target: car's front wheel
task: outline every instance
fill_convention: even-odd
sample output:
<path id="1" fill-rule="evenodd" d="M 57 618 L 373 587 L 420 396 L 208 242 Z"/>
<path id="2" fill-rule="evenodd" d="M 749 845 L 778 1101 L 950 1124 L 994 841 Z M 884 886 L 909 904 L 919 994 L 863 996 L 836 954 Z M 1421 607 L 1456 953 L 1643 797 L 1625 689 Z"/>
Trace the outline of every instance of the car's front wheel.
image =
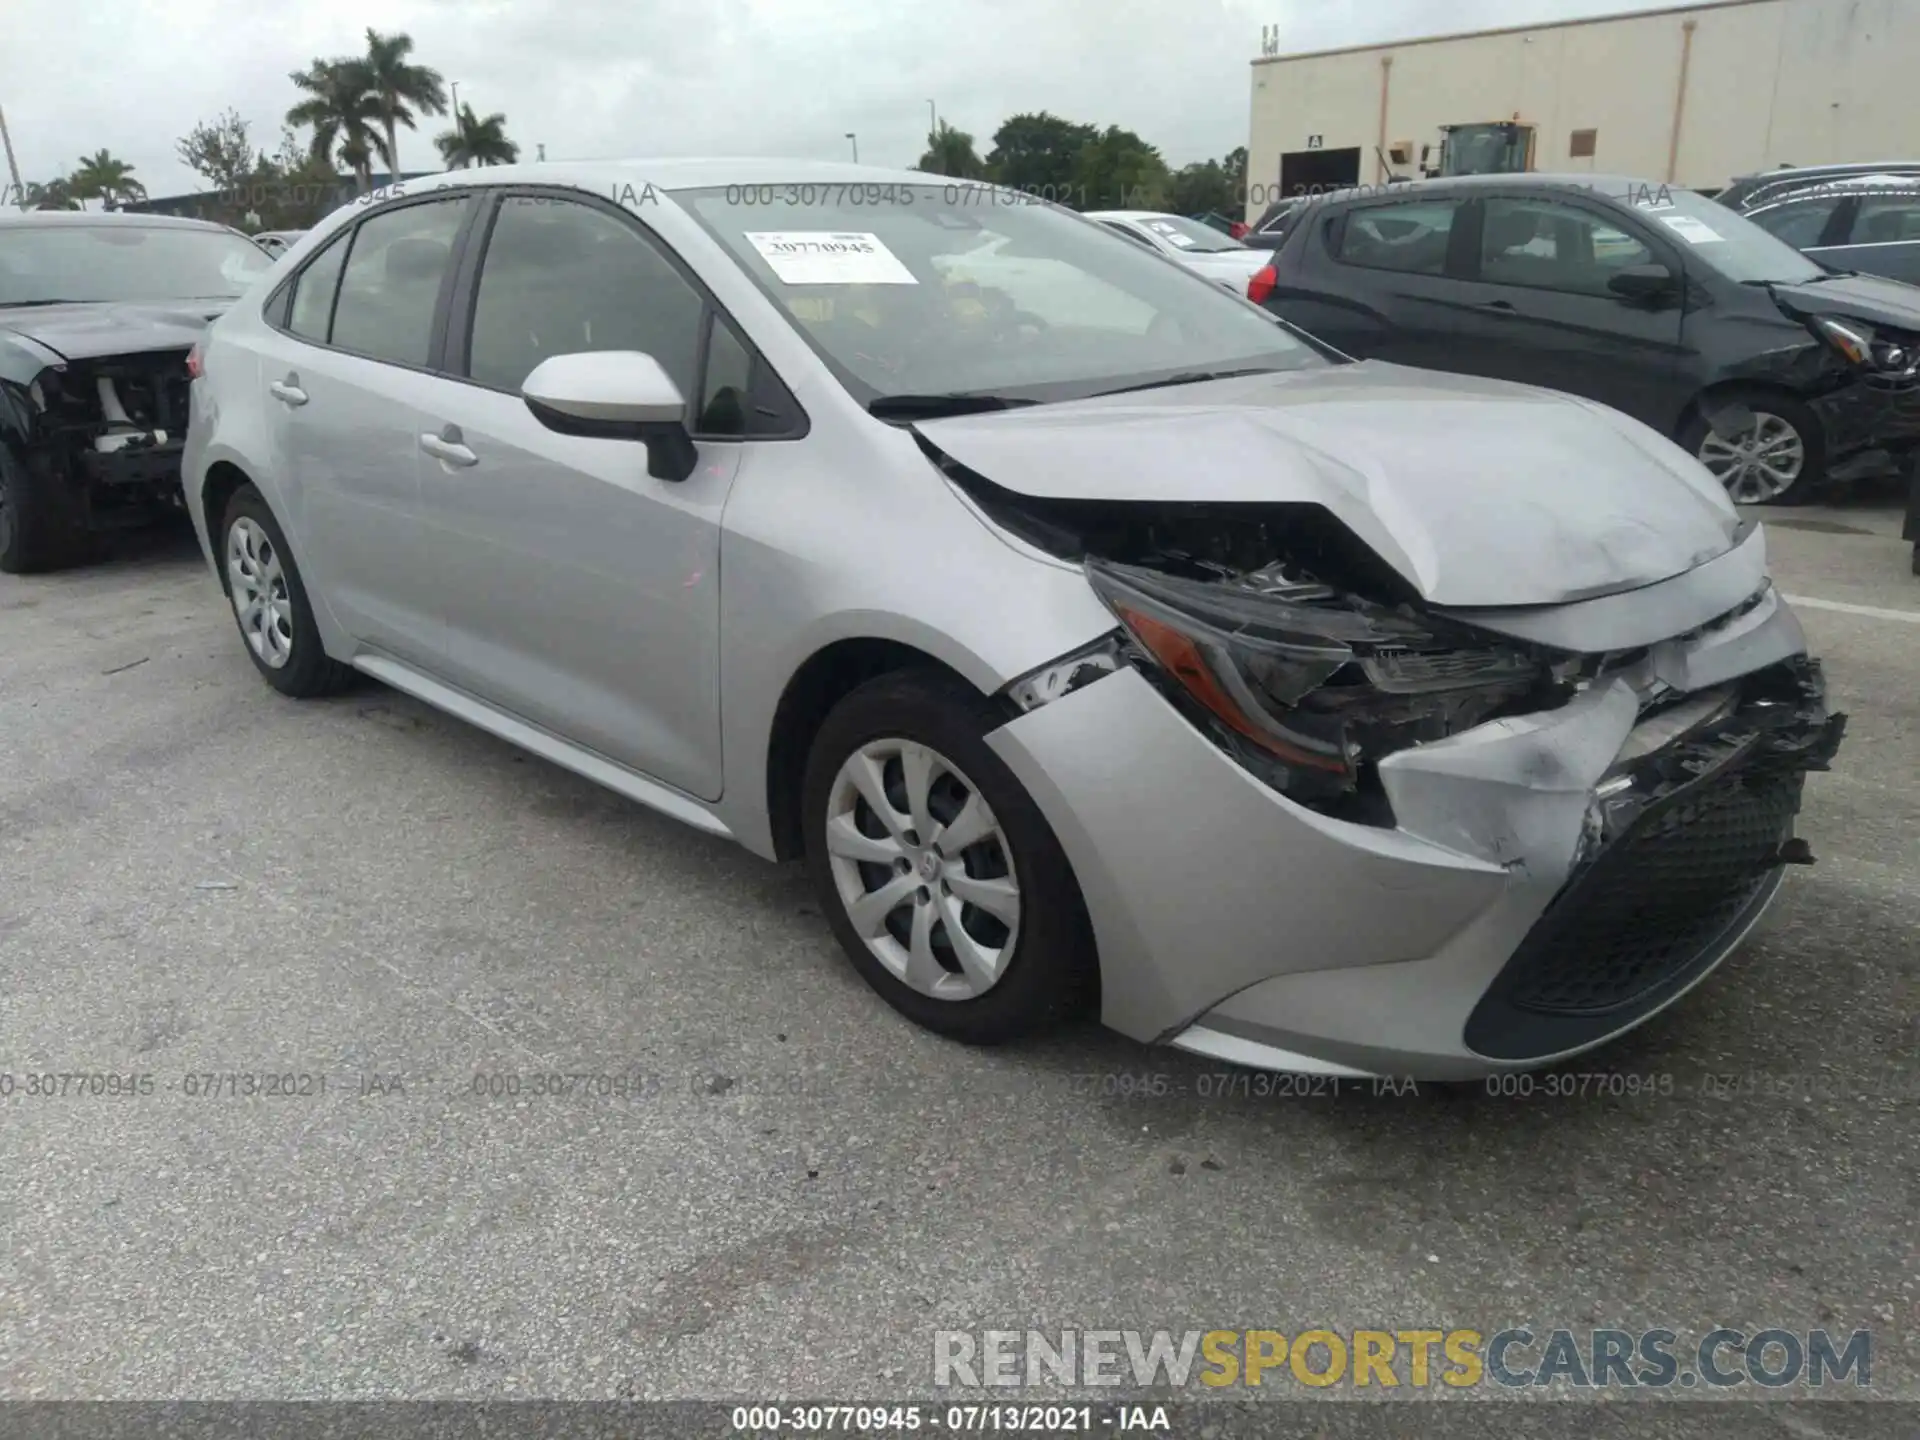
<path id="1" fill-rule="evenodd" d="M 802 810 L 809 864 L 832 928 L 861 976 L 895 1008 L 928 1029 L 969 1043 L 994 1044 L 1046 1029 L 1084 1012 L 1097 986 L 1090 927 L 1071 865 L 1034 801 L 982 737 L 1005 719 L 972 688 L 934 672 L 907 672 L 872 680 L 846 696 L 827 717 L 813 743 L 803 787 Z"/>
<path id="2" fill-rule="evenodd" d="M 280 526 L 260 492 L 249 483 L 234 492 L 223 518 L 219 551 L 234 615 L 250 658 L 268 683 L 285 695 L 304 698 L 336 693 L 352 681 L 354 671 L 326 656 L 299 570 Z"/>
<path id="3" fill-rule="evenodd" d="M 66 487 L 50 459 L 43 454 L 18 455 L 0 443 L 0 573 L 23 574 L 51 571 L 88 559 L 90 541 L 77 512 L 76 498 Z"/>
<path id="4" fill-rule="evenodd" d="M 1717 432 L 1705 414 L 1696 414 L 1684 428 L 1680 441 L 1723 485 L 1735 504 L 1800 504 L 1811 500 L 1825 473 L 1824 434 L 1816 416 L 1805 406 L 1787 396 L 1757 391 L 1716 397 L 1712 408 L 1726 406 L 1749 413 L 1752 421 Z"/>

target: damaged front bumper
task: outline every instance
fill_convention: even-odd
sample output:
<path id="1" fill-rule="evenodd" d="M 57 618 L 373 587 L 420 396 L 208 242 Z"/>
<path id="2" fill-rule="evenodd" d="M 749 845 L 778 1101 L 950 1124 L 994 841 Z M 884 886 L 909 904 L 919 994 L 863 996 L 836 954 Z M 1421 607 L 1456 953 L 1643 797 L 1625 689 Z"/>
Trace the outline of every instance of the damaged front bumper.
<path id="1" fill-rule="evenodd" d="M 1790 839 L 1804 773 L 1827 765 L 1845 722 L 1828 714 L 1819 673 L 1791 611 L 1768 589 L 1728 621 L 1661 643 L 1551 712 L 1503 719 L 1383 758 L 1378 769 L 1393 810 L 1392 828 L 1336 820 L 1284 800 L 1202 735 L 1136 670 L 1120 668 L 1026 712 L 988 738 L 1042 806 L 1076 869 L 1100 945 L 1103 1020 L 1130 1036 L 1266 1069 L 1449 1080 L 1548 1062 L 1605 1042 L 1674 1001 L 1734 949 L 1778 889 L 1784 865 L 1805 857 Z"/>

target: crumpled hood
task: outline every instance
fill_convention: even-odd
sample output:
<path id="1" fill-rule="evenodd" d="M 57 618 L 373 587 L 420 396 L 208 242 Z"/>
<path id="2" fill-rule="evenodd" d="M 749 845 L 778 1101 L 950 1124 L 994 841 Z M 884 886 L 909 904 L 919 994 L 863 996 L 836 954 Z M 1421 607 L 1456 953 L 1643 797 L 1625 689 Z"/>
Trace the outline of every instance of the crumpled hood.
<path id="1" fill-rule="evenodd" d="M 1770 289 L 1779 303 L 1802 316 L 1825 315 L 1856 318 L 1872 324 L 1889 326 L 1911 332 L 1920 331 L 1920 287 L 1873 275 L 1839 275 L 1799 285 L 1772 285 Z"/>
<path id="2" fill-rule="evenodd" d="M 1530 387 L 1368 361 L 921 422 L 914 427 L 928 442 L 998 487 L 1026 496 L 1061 500 L 1320 504 L 1438 606 L 1498 607 L 1565 603 L 1666 580 L 1730 550 L 1742 523 L 1720 485 L 1692 457 L 1638 422 L 1599 404 Z"/>
<path id="3" fill-rule="evenodd" d="M 151 302 L 106 302 L 11 309 L 0 308 L 0 330 L 23 335 L 68 361 L 172 349 L 188 349 L 201 337 L 207 326 L 233 303 L 224 299 L 202 300 Z"/>

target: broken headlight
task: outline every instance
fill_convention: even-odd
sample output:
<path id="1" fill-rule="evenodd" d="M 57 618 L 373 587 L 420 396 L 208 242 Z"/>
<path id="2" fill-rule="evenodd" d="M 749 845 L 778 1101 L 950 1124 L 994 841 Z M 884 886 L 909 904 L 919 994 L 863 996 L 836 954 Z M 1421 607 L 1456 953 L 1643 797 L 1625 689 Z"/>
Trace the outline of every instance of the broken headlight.
<path id="1" fill-rule="evenodd" d="M 1815 333 L 1853 364 L 1879 380 L 1901 382 L 1913 380 L 1920 374 L 1920 346 L 1911 337 L 1880 331 L 1863 321 L 1819 315 L 1808 322 Z"/>
<path id="2" fill-rule="evenodd" d="M 1335 811 L 1373 785 L 1372 763 L 1394 751 L 1457 733 L 1516 706 L 1552 680 L 1543 659 L 1474 634 L 1444 633 L 1435 623 L 1269 569 L 1224 581 L 1187 579 L 1144 568 L 1091 560 L 1085 566 L 1089 581 L 1151 664 L 1146 669 L 1177 704 L 1274 788 L 1304 804 Z"/>

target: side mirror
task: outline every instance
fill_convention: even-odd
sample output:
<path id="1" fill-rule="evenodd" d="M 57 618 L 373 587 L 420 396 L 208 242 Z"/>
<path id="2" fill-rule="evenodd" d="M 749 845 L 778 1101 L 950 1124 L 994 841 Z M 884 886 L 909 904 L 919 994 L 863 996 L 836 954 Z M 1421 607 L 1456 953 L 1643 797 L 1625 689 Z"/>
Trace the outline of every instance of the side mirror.
<path id="1" fill-rule="evenodd" d="M 1678 280 L 1665 264 L 1654 263 L 1624 267 L 1615 273 L 1608 279 L 1608 288 L 1615 294 L 1627 299 L 1650 302 L 1668 299 L 1678 291 Z"/>
<path id="2" fill-rule="evenodd" d="M 653 357 L 637 350 L 559 354 L 542 361 L 523 381 L 521 393 L 531 413 L 546 427 L 560 434 L 641 441 L 648 447 L 648 473 L 658 479 L 682 482 L 693 472 L 698 456 L 685 422 L 686 402 L 673 380 Z"/>

